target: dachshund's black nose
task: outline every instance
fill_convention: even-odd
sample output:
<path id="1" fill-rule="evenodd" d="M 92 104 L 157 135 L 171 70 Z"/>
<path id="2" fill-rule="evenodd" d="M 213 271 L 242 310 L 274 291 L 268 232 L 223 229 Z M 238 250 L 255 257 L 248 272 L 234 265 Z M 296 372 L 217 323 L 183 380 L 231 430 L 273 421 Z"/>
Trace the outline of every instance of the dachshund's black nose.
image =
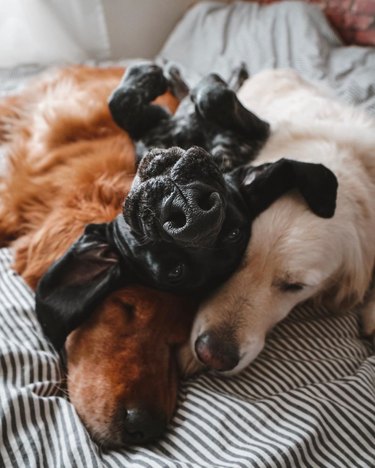
<path id="1" fill-rule="evenodd" d="M 213 243 L 221 229 L 225 214 L 225 207 L 220 194 L 211 187 L 205 184 L 198 182 L 194 182 L 182 187 L 176 187 L 175 191 L 164 201 L 161 210 L 161 220 L 163 228 L 168 235 L 172 237 L 175 241 L 183 243 L 192 243 L 200 247 L 209 245 Z"/>
<path id="2" fill-rule="evenodd" d="M 127 409 L 126 416 L 122 426 L 123 430 L 123 436 L 125 443 L 132 444 L 144 443 L 159 438 L 164 433 L 167 423 L 166 418 L 144 409 Z"/>
<path id="3" fill-rule="evenodd" d="M 221 340 L 215 332 L 205 332 L 196 339 L 195 346 L 195 351 L 199 360 L 211 369 L 219 371 L 228 371 L 235 368 L 239 361 L 239 351 L 236 342 L 228 336 L 225 340 L 221 338 Z"/>

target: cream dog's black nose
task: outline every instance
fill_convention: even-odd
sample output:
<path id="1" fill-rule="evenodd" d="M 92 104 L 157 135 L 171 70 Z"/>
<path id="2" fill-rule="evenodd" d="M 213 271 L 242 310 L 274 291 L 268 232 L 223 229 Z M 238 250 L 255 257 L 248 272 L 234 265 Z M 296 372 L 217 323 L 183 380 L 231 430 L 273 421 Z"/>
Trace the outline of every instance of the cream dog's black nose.
<path id="1" fill-rule="evenodd" d="M 201 362 L 211 369 L 218 371 L 228 371 L 235 368 L 239 361 L 239 352 L 238 347 L 235 341 L 227 338 L 223 339 L 215 332 L 205 332 L 198 337 L 195 343 L 195 351 L 198 358 Z"/>

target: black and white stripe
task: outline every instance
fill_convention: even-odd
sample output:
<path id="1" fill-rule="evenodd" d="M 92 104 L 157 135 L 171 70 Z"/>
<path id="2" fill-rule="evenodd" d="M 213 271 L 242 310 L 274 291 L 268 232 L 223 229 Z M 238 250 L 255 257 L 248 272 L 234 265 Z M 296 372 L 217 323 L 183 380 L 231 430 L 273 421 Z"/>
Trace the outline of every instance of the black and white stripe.
<path id="1" fill-rule="evenodd" d="M 206 467 L 341 467 L 375 467 L 375 353 L 370 343 L 360 338 L 357 318 L 355 311 L 333 316 L 323 309 L 315 310 L 305 306 L 299 308 L 269 336 L 266 348 L 255 362 L 241 375 L 231 378 L 205 375 L 182 384 L 177 413 L 166 436 L 159 442 L 147 447 L 133 447 L 126 450 L 105 452 L 92 441 L 61 389 L 63 376 L 58 356 L 43 337 L 35 316 L 32 292 L 10 268 L 12 258 L 9 249 L 1 249 L 0 254 L 0 415 L 1 432 L 0 451 L 0 467 L 68 468 L 73 467 Z"/>

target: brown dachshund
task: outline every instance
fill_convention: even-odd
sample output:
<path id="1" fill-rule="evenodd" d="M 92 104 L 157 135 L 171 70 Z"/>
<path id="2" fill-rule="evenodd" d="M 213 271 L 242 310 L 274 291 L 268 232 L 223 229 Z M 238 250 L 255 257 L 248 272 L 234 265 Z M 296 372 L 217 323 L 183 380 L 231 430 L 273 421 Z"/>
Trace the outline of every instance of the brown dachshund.
<path id="1" fill-rule="evenodd" d="M 33 289 L 51 263 L 63 254 L 88 223 L 108 222 L 121 212 L 121 207 L 135 171 L 134 147 L 129 137 L 112 122 L 106 102 L 124 72 L 121 68 L 101 69 L 85 67 L 74 67 L 54 72 L 32 84 L 19 95 L 7 98 L 0 105 L 0 139 L 8 147 L 9 161 L 7 173 L 0 179 L 0 244 L 13 246 L 15 253 L 14 268 Z M 176 401 L 177 376 L 176 349 L 188 339 L 194 308 L 192 303 L 178 297 L 139 286 L 132 286 L 114 292 L 99 305 L 90 319 L 70 335 L 66 345 L 69 397 L 94 439 L 106 446 L 118 446 L 126 443 L 145 442 L 161 435 L 172 415 Z M 173 112 L 178 103 L 171 94 L 166 94 L 157 100 Z"/>

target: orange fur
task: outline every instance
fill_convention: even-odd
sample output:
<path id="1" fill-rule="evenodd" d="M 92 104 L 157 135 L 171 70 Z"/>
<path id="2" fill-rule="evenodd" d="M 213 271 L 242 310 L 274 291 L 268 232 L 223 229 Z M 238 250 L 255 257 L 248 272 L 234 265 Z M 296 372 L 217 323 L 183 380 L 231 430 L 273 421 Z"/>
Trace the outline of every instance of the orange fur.
<path id="1" fill-rule="evenodd" d="M 0 181 L 0 244 L 13 246 L 15 253 L 14 267 L 33 289 L 46 270 L 82 232 L 84 226 L 89 223 L 110 221 L 119 213 L 135 172 L 133 144 L 128 136 L 112 122 L 106 103 L 108 97 L 118 82 L 124 70 L 115 68 L 103 69 L 84 67 L 72 67 L 54 72 L 37 81 L 19 95 L 8 98 L 0 105 L 0 138 L 8 145 L 9 159 L 7 174 Z M 68 386 L 71 400 L 92 434 L 103 444 L 122 444 L 118 420 L 119 409 L 136 406 L 152 408 L 170 418 L 175 405 L 177 380 L 174 347 L 188 340 L 192 316 L 192 304 L 174 296 L 145 288 L 133 286 L 113 293 L 99 306 L 90 320 L 69 336 L 67 345 L 68 361 Z M 157 100 L 174 111 L 178 103 L 172 95 L 167 94 Z M 124 312 L 124 302 L 134 307 L 134 315 L 127 317 Z"/>

